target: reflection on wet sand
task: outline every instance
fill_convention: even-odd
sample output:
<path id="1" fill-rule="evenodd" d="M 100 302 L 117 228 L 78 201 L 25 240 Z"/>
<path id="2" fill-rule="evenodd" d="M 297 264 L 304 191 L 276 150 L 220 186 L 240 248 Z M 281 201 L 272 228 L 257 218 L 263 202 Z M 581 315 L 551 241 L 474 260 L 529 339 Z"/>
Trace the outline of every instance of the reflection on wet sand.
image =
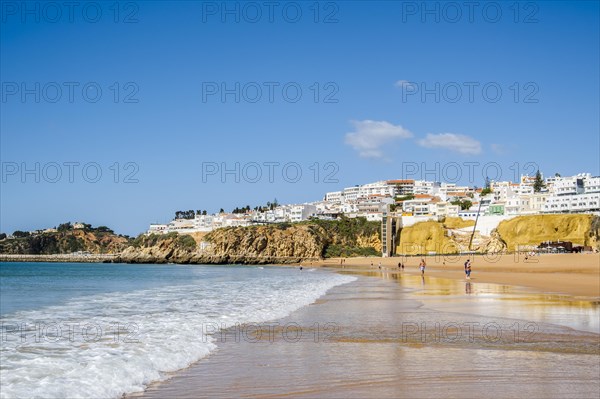
<path id="1" fill-rule="evenodd" d="M 533 293 L 528 289 L 506 285 L 476 282 L 476 277 L 468 281 L 453 280 L 427 276 L 425 277 L 393 271 L 376 272 L 360 270 L 346 270 L 342 273 L 355 274 L 397 281 L 403 289 L 412 290 L 414 295 L 426 305 L 436 309 L 451 310 L 457 312 L 466 312 L 497 317 L 517 318 L 545 323 L 551 323 L 573 328 L 573 329 L 600 333 L 600 301 L 579 300 L 566 295 L 554 294 Z"/>
<path id="2" fill-rule="evenodd" d="M 467 281 L 465 284 L 465 293 L 468 295 L 472 294 L 472 285 L 470 281 Z"/>
<path id="3" fill-rule="evenodd" d="M 454 281 L 425 276 L 375 270 L 357 273 L 380 278 L 362 278 L 352 283 L 332 289 L 315 304 L 301 309 L 288 317 L 253 329 L 254 339 L 233 340 L 231 335 L 215 335 L 219 351 L 164 383 L 151 387 L 145 395 L 151 397 L 351 397 L 482 397 L 496 391 L 500 397 L 598 397 L 600 393 L 599 337 L 596 324 L 589 321 L 598 315 L 598 303 L 572 301 L 555 295 L 537 295 L 512 287 L 468 281 Z"/>

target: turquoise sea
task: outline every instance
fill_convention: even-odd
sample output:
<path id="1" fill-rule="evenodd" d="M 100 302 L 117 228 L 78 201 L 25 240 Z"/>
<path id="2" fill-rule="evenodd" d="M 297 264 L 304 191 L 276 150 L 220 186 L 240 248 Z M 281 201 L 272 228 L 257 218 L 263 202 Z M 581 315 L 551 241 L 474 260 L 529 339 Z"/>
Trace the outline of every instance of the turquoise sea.
<path id="1" fill-rule="evenodd" d="M 349 282 L 356 278 L 310 269 L 301 271 L 297 268 L 282 267 L 180 265 L 146 265 L 55 263 L 0 263 L 0 385 L 0 398 L 27 397 L 119 397 L 124 394 L 143 390 L 149 383 L 166 378 L 167 373 L 187 367 L 217 349 L 218 343 L 208 333 L 239 324 L 273 321 L 315 301 L 332 287 Z"/>

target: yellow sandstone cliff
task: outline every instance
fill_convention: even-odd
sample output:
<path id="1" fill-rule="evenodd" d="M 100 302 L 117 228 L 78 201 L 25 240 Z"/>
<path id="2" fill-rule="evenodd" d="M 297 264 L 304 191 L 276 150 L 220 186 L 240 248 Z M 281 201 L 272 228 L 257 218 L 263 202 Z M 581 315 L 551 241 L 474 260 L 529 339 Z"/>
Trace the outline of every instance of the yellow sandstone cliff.
<path id="1" fill-rule="evenodd" d="M 452 253 L 465 252 L 470 250 L 478 252 L 496 252 L 513 251 L 519 248 L 534 247 L 545 241 L 569 241 L 576 245 L 598 248 L 600 244 L 600 217 L 586 214 L 559 214 L 553 215 L 536 215 L 521 216 L 502 221 L 494 231 L 488 236 L 483 236 L 476 230 L 469 249 L 472 231 L 469 227 L 474 226 L 474 221 L 468 221 L 457 218 L 448 218 L 443 222 L 430 221 L 422 222 L 403 228 L 400 237 L 400 242 L 397 248 L 398 254 L 422 254 L 430 252 L 443 253 Z"/>

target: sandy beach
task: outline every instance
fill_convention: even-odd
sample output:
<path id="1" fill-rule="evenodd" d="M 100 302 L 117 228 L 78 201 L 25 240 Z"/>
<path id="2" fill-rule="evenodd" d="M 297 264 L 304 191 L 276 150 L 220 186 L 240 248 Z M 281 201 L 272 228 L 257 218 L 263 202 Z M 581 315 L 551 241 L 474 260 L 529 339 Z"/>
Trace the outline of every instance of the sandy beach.
<path id="1" fill-rule="evenodd" d="M 426 259 L 426 275 L 443 278 L 465 280 L 464 263 L 468 258 L 472 260 L 472 270 L 471 281 L 529 287 L 545 293 L 560 293 L 578 297 L 589 297 L 596 298 L 600 297 L 600 254 L 595 254 L 544 254 L 527 258 L 524 254 L 495 255 L 481 256 L 456 255 L 415 257 L 367 258 L 347 258 L 342 265 L 339 258 L 327 260 L 323 262 L 306 264 L 305 266 L 339 267 L 352 268 L 363 270 L 379 270 L 379 263 L 384 270 L 393 271 L 398 271 L 398 263 L 402 261 L 405 265 L 404 273 L 420 275 L 418 266 L 421 258 Z"/>
<path id="2" fill-rule="evenodd" d="M 321 398 L 476 397 L 520 398 L 525 397 L 564 398 L 599 397 L 600 385 L 597 377 L 600 372 L 600 308 L 597 299 L 598 255 L 545 255 L 538 264 L 509 261 L 505 258 L 493 264 L 486 264 L 479 258 L 475 259 L 472 279 L 465 282 L 461 261 L 436 260 L 429 256 L 425 277 L 417 270 L 418 258 L 407 258 L 405 271 L 397 271 L 397 259 L 348 259 L 343 268 L 332 260 L 321 264 L 327 271 L 307 264 L 300 273 L 336 272 L 356 276 L 356 281 L 332 289 L 315 303 L 296 311 L 286 318 L 259 325 L 230 328 L 214 335 L 219 348 L 215 353 L 184 370 L 173 374 L 169 380 L 152 385 L 142 396 L 152 398 L 179 397 Z M 571 264 L 568 272 L 560 265 Z"/>

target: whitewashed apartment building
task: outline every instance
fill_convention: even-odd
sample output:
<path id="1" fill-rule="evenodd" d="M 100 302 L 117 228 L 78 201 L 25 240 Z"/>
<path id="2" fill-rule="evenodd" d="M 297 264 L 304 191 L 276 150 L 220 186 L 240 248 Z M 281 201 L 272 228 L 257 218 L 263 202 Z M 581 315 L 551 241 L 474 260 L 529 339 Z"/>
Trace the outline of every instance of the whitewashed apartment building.
<path id="1" fill-rule="evenodd" d="M 592 176 L 589 173 L 566 177 L 557 177 L 554 182 L 551 189 L 551 193 L 541 210 L 546 213 L 563 213 L 586 212 L 600 212 L 600 176 Z"/>

